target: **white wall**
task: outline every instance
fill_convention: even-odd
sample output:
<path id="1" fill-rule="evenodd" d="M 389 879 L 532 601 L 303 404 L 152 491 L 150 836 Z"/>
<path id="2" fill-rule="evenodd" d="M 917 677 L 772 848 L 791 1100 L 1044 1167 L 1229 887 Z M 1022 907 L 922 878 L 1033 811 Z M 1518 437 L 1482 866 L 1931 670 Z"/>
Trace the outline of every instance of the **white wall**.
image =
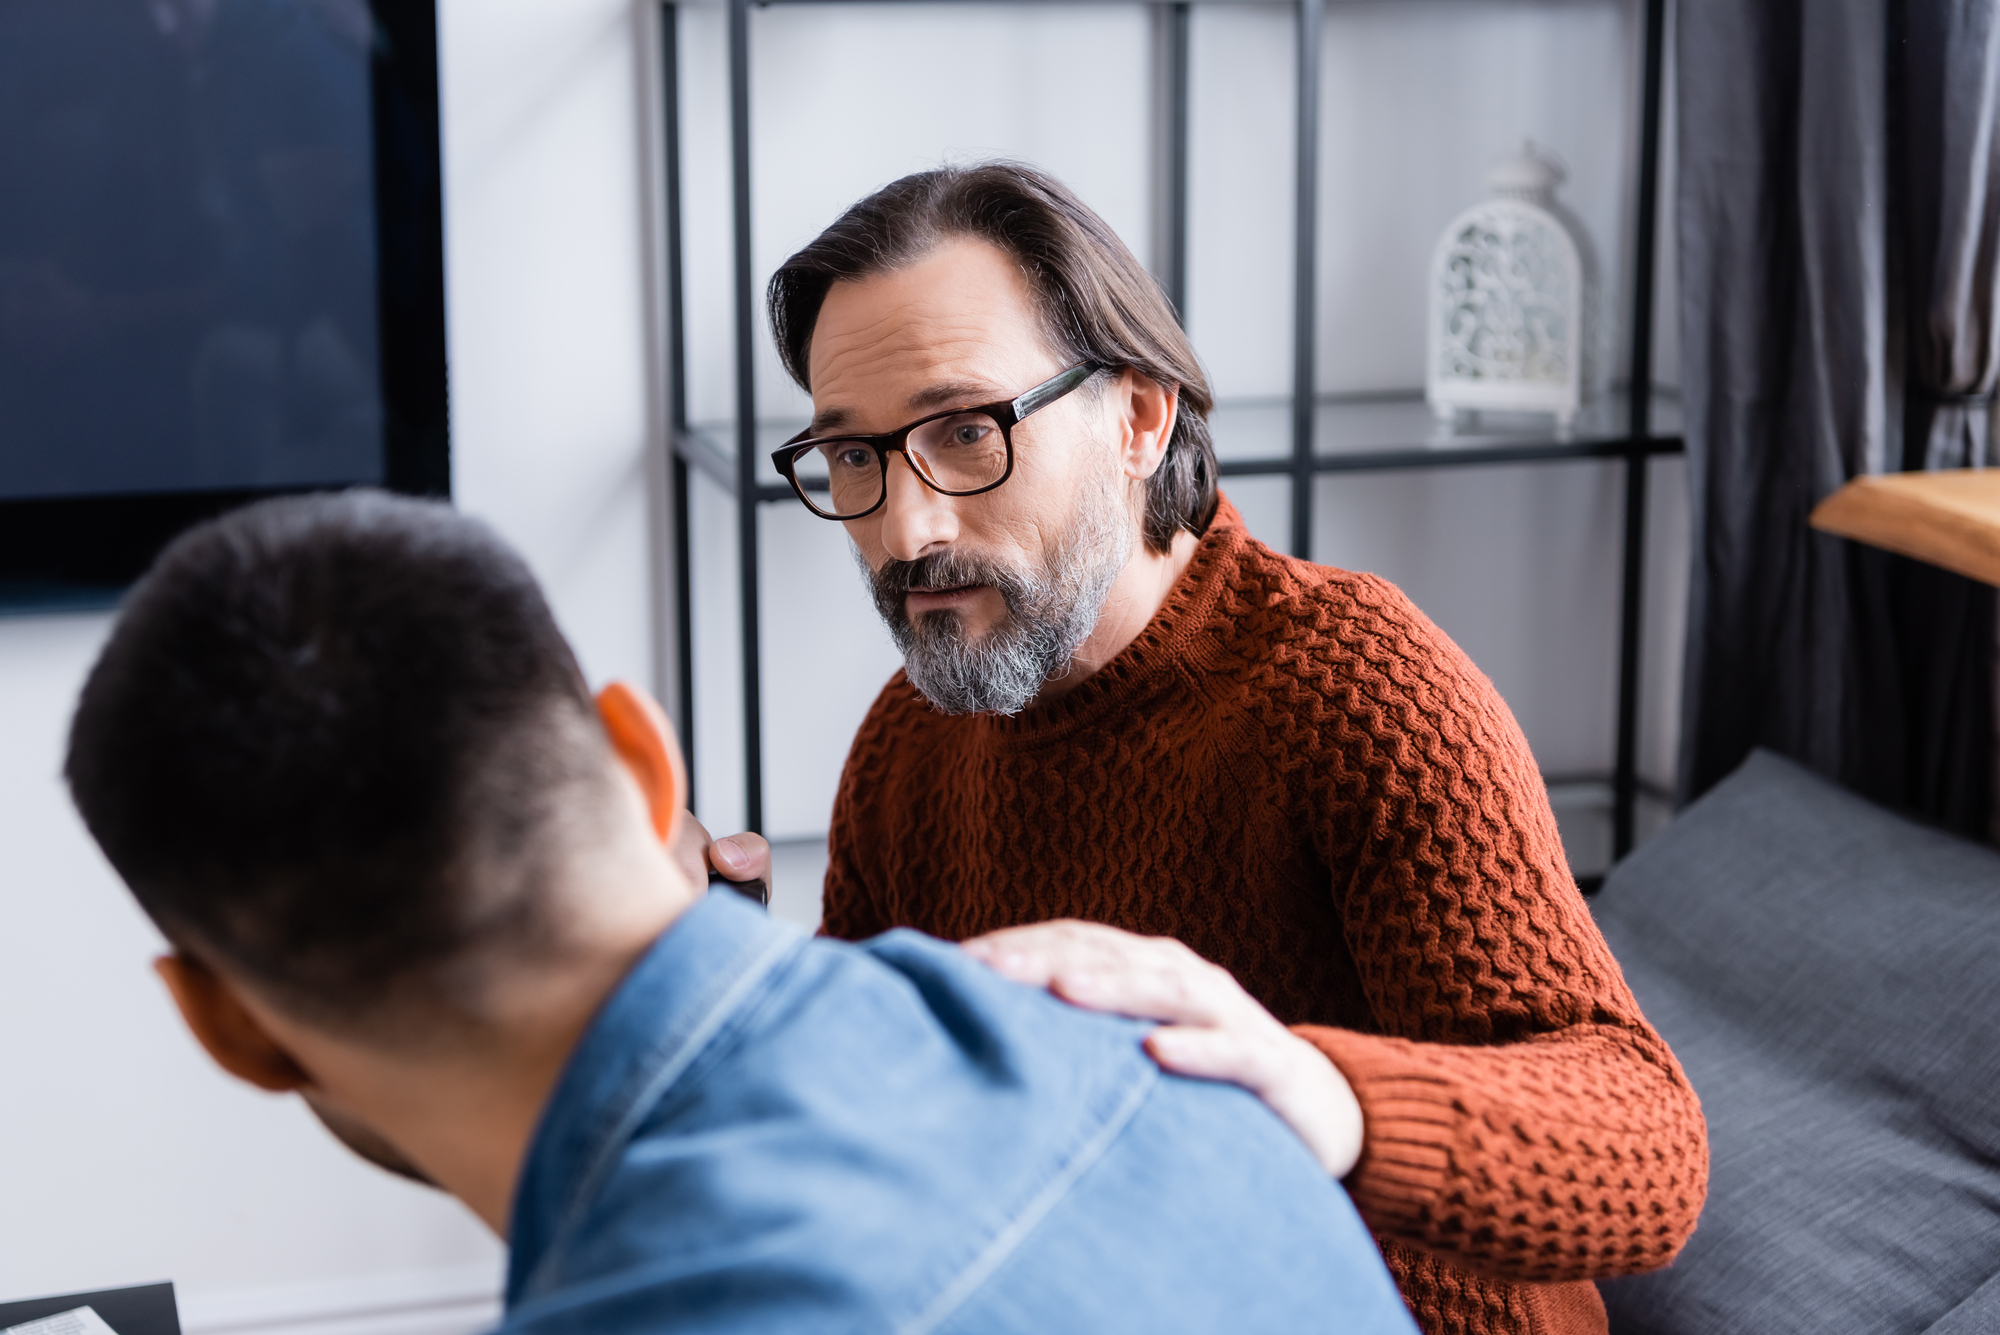
<path id="1" fill-rule="evenodd" d="M 469 1329 L 498 1282 L 500 1250 L 458 1205 L 365 1167 L 332 1144 L 295 1102 L 262 1096 L 217 1074 L 183 1033 L 146 964 L 159 942 L 86 838 L 57 780 L 71 701 L 108 626 L 105 616 L 0 620 L 0 1125 L 0 1298 L 170 1278 L 181 1284 L 191 1331 L 274 1329 L 309 1316 L 342 1318 L 315 1331 Z M 528 554 L 593 678 L 654 679 L 646 472 L 650 449 L 640 61 L 644 52 L 630 0 L 442 0 L 441 24 L 455 491 L 464 507 L 491 519 Z"/>
<path id="2" fill-rule="evenodd" d="M 1322 88 L 1318 384 L 1326 392 L 1422 386 L 1426 277 L 1432 247 L 1450 216 L 1487 195 L 1487 171 L 1530 137 L 1568 165 L 1564 198 L 1595 243 L 1610 371 L 1623 369 L 1637 129 L 1638 5 L 1627 0 L 1388 0 L 1327 7 Z M 990 154 L 1019 157 L 1054 171 L 1099 209 L 1144 260 L 1155 232 L 1149 112 L 1155 44 L 1142 6 L 780 6 L 751 14 L 753 214 L 757 282 L 855 199 L 904 172 Z M 1613 756 L 1622 474 L 1614 465 L 1584 465 L 1325 477 L 1315 486 L 1315 560 L 1378 572 L 1402 585 L 1489 672 L 1515 710 L 1548 774 L 1606 772 Z M 1288 394 L 1291 376 L 1293 20 L 1289 4 L 1197 5 L 1193 21 L 1189 330 L 1225 404 Z M 766 828 L 776 838 L 810 840 L 822 831 L 854 724 L 897 661 L 864 596 L 838 529 L 785 503 L 762 509 Z M 698 423 L 730 417 L 733 380 L 725 26 L 721 10 L 696 10 L 683 19 L 690 414 Z M 725 493 L 704 483 L 695 490 L 697 786 L 711 828 L 737 828 L 742 818 L 741 690 L 736 625 L 734 513 Z M 1670 777 L 1684 547 L 1678 462 L 1656 466 L 1642 762 L 1652 776 Z M 1283 479 L 1242 479 L 1226 486 L 1259 537 L 1283 546 L 1289 506 Z M 806 416 L 805 399 L 784 377 L 759 314 L 757 376 L 760 411 L 787 430 Z M 1281 409 L 1275 438 L 1237 416 L 1217 422 L 1223 457 L 1285 452 Z M 1661 340 L 1660 381 L 1677 377 L 1672 338 Z M 1672 332 L 1672 290 L 1664 287 L 1659 329 Z"/>

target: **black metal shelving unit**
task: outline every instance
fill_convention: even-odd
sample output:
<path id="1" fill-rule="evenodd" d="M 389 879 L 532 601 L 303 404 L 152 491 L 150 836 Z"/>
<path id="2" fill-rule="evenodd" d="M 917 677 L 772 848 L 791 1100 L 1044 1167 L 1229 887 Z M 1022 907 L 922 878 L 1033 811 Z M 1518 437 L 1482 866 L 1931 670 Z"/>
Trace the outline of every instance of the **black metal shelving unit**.
<path id="1" fill-rule="evenodd" d="M 1314 481 L 1321 474 L 1603 460 L 1624 463 L 1623 518 L 1615 760 L 1611 775 L 1614 860 L 1632 849 L 1640 784 L 1637 765 L 1639 671 L 1648 464 L 1684 448 L 1670 401 L 1655 393 L 1623 393 L 1589 406 L 1567 436 L 1552 435 L 1546 418 L 1511 427 L 1502 421 L 1441 435 L 1418 391 L 1326 396 L 1315 389 L 1320 38 L 1327 0 L 1293 0 L 1296 57 L 1293 390 L 1283 401 L 1219 405 L 1214 419 L 1219 446 L 1235 418 L 1238 438 L 1269 435 L 1278 450 L 1223 453 L 1222 477 L 1283 476 L 1290 480 L 1290 551 L 1310 557 Z M 760 423 L 756 417 L 754 346 L 758 292 L 751 253 L 750 8 L 779 4 L 843 3 L 839 0 L 727 0 L 733 218 L 736 376 L 732 451 L 686 420 L 681 220 L 678 3 L 662 4 L 667 382 L 671 419 L 679 697 L 690 767 L 695 743 L 688 490 L 691 469 L 729 491 L 736 505 L 741 621 L 747 826 L 763 828 L 762 667 L 759 639 L 758 530 L 761 507 L 797 501 L 764 460 L 800 423 Z M 1650 387 L 1652 379 L 1665 0 L 1639 0 L 1643 7 L 1640 120 L 1627 385 Z M 1165 146 L 1161 283 L 1177 310 L 1186 310 L 1190 2 L 1129 0 L 1163 10 L 1161 141 Z"/>

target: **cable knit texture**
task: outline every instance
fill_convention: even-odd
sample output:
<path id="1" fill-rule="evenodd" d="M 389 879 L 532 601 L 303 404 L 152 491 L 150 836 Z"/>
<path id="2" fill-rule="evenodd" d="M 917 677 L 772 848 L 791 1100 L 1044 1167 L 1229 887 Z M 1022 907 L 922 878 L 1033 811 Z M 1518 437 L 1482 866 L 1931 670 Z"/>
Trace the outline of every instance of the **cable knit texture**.
<path id="1" fill-rule="evenodd" d="M 1642 1017 L 1572 881 L 1536 765 L 1506 705 L 1469 660 L 1388 582 L 1280 556 L 1249 537 L 1227 502 L 1163 607 L 1129 648 L 1069 694 L 1017 717 L 947 717 L 932 710 L 898 673 L 877 699 L 853 746 L 836 800 L 825 899 L 826 931 L 856 939 L 902 924 L 954 940 L 1010 925 L 1070 916 L 1178 938 L 1230 971 L 1273 1012 L 1326 1052 L 1356 1089 L 1367 1126 L 1363 1157 L 1347 1182 L 1423 1329 L 1436 1335 L 1604 1332 L 1605 1312 L 1588 1280 L 1662 1266 L 1690 1236 L 1706 1190 L 1707 1142 L 1697 1099 L 1667 1047 Z"/>

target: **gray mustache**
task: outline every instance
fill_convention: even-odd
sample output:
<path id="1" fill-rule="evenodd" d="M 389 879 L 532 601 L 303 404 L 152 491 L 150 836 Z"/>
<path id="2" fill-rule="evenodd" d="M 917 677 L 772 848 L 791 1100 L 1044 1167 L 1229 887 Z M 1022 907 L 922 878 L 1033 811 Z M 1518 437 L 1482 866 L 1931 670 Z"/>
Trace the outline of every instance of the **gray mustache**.
<path id="1" fill-rule="evenodd" d="M 952 588 L 970 585 L 990 585 L 1000 592 L 1010 609 L 1014 608 L 1019 581 L 1014 572 L 998 565 L 948 550 L 911 561 L 890 560 L 868 575 L 879 607 L 888 616 L 888 605 L 894 605 L 899 611 L 902 597 L 913 590 Z"/>

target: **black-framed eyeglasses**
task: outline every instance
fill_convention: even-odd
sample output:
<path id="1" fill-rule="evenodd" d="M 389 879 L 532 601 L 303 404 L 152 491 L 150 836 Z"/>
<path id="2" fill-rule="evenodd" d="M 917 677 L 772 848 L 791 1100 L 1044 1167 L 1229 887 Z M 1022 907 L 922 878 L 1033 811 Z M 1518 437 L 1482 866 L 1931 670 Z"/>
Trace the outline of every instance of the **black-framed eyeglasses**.
<path id="1" fill-rule="evenodd" d="M 789 441 L 771 454 L 774 464 L 813 513 L 836 521 L 865 517 L 884 504 L 889 454 L 901 451 L 914 474 L 933 490 L 948 496 L 972 496 L 997 488 L 1011 476 L 1014 460 L 1011 432 L 1021 421 L 1085 383 L 1101 367 L 1083 362 L 1007 401 L 952 409 L 927 416 L 887 434 L 830 436 Z"/>

